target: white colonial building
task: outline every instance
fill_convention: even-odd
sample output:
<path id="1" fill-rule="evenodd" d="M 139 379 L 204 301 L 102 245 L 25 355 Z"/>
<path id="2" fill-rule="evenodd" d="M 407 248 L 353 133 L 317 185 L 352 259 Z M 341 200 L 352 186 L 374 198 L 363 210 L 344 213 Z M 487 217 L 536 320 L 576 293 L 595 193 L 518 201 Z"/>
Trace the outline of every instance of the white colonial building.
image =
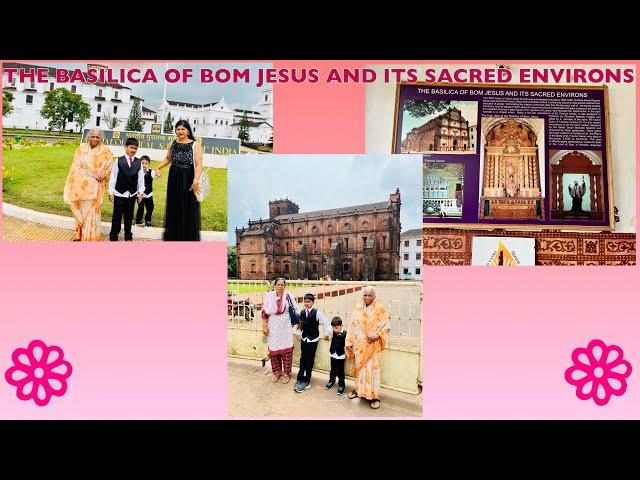
<path id="1" fill-rule="evenodd" d="M 422 281 L 423 258 L 422 260 L 423 249 L 422 245 L 423 237 L 422 229 L 413 229 L 401 233 L 400 252 L 400 280 L 411 280 Z"/>
<path id="2" fill-rule="evenodd" d="M 44 103 L 46 92 L 62 87 L 80 95 L 85 102 L 90 105 L 91 116 L 85 125 L 79 125 L 75 122 L 71 122 L 66 125 L 66 130 L 78 132 L 83 128 L 97 127 L 104 129 L 124 130 L 135 98 L 140 101 L 142 109 L 143 131 L 150 134 L 153 123 L 163 124 L 170 112 L 174 123 L 181 119 L 189 120 L 197 136 L 209 137 L 238 138 L 241 122 L 245 112 L 249 125 L 249 143 L 272 143 L 273 108 L 272 87 L 265 87 L 260 93 L 257 103 L 247 110 L 229 104 L 222 97 L 220 101 L 203 104 L 199 104 L 170 100 L 164 101 L 155 111 L 144 104 L 144 99 L 134 96 L 130 88 L 119 84 L 81 83 L 56 83 L 56 67 L 48 67 L 49 83 L 22 82 L 14 78 L 12 82 L 8 82 L 8 75 L 3 71 L 3 87 L 14 94 L 13 111 L 2 119 L 3 127 L 10 128 L 44 130 L 48 129 L 48 121 L 39 114 Z M 44 67 L 17 63 L 4 63 L 4 68 L 32 69 Z"/>
<path id="3" fill-rule="evenodd" d="M 253 106 L 251 110 L 236 108 L 225 101 L 223 96 L 220 101 L 204 104 L 199 104 L 170 100 L 163 103 L 158 111 L 158 118 L 163 124 L 169 112 L 174 122 L 180 119 L 188 120 L 197 136 L 210 137 L 238 138 L 242 120 L 246 113 L 249 129 L 249 143 L 272 143 L 273 118 L 272 87 L 262 89 L 258 104 Z"/>
<path id="4" fill-rule="evenodd" d="M 471 125 L 469 128 L 469 140 L 470 144 L 469 145 L 470 149 L 474 151 L 475 153 L 477 141 L 477 125 Z"/>

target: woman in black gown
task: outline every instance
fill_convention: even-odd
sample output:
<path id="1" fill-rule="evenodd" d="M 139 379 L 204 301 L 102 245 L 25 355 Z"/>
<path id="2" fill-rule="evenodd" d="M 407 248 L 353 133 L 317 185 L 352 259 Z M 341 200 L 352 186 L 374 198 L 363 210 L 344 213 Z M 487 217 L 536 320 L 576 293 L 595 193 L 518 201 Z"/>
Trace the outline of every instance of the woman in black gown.
<path id="1" fill-rule="evenodd" d="M 176 139 L 169 145 L 165 159 L 158 165 L 157 172 L 169 164 L 171 165 L 168 177 L 163 241 L 199 241 L 201 224 L 200 211 L 200 205 L 195 195 L 200 193 L 199 177 L 202 171 L 202 149 L 200 144 L 196 142 L 189 123 L 185 120 L 179 120 L 175 127 Z"/>

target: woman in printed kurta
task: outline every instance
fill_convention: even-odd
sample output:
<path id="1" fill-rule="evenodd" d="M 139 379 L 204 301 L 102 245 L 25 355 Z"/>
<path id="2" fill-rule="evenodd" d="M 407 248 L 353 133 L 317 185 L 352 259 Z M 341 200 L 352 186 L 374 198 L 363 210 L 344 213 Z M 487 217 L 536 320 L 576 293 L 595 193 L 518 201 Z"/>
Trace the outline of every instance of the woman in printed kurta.
<path id="1" fill-rule="evenodd" d="M 275 291 L 271 291 L 266 295 L 262 311 L 263 327 L 263 333 L 268 336 L 268 343 L 269 353 L 273 374 L 273 383 L 277 382 L 281 377 L 284 384 L 289 383 L 292 367 L 293 343 L 293 335 L 292 324 L 288 306 L 292 304 L 298 316 L 298 310 L 295 300 L 285 289 L 286 282 L 284 278 L 278 278 L 275 283 Z"/>
<path id="2" fill-rule="evenodd" d="M 75 221 L 75 241 L 96 241 L 100 239 L 101 211 L 104 194 L 110 175 L 113 161 L 113 157 L 109 148 L 102 143 L 101 132 L 93 129 L 89 134 L 89 142 L 81 145 L 75 151 L 71 167 L 64 188 L 64 200 L 69 206 Z"/>
<path id="3" fill-rule="evenodd" d="M 363 291 L 363 303 L 358 304 L 353 312 L 345 343 L 347 356 L 353 360 L 353 374 L 355 378 L 355 389 L 347 397 L 351 399 L 361 397 L 370 401 L 370 407 L 376 409 L 380 407 L 379 393 L 380 387 L 380 375 L 382 354 L 388 343 L 390 328 L 389 316 L 384 306 L 375 299 L 375 290 L 371 287 L 366 287 Z"/>

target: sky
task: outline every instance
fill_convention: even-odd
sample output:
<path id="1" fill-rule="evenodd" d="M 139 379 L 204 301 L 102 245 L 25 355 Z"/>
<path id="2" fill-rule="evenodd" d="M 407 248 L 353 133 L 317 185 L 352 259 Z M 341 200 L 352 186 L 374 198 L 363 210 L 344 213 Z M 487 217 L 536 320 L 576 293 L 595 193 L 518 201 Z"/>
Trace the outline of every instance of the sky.
<path id="1" fill-rule="evenodd" d="M 229 207 L 228 244 L 235 245 L 235 228 L 246 226 L 249 219 L 268 219 L 268 201 L 287 197 L 300 206 L 300 213 L 319 210 L 386 201 L 396 188 L 400 188 L 401 198 L 401 221 L 402 231 L 422 227 L 422 155 L 390 155 L 234 155 L 229 157 L 228 168 L 228 201 Z"/>
<path id="2" fill-rule="evenodd" d="M 234 107 L 248 109 L 258 102 L 260 89 L 255 86 L 257 75 L 257 70 L 273 66 L 267 63 L 224 63 L 208 64 L 169 63 L 169 68 L 174 68 L 180 70 L 184 68 L 193 68 L 193 76 L 186 84 L 180 83 L 167 83 L 167 99 L 195 103 L 208 103 L 220 100 L 221 96 Z M 117 62 L 110 63 L 98 62 L 114 70 L 122 68 L 137 68 L 143 71 L 149 68 L 154 70 L 158 83 L 124 83 L 124 85 L 132 89 L 132 94 L 145 99 L 144 105 L 153 110 L 158 110 L 163 94 L 165 64 L 156 62 L 150 63 L 138 63 L 134 64 Z M 235 68 L 241 70 L 247 68 L 251 70 L 250 77 L 252 82 L 226 83 L 200 83 L 200 68 L 216 70 L 224 68 L 231 69 Z M 85 71 L 88 63 L 29 62 L 29 64 L 71 69 L 79 68 Z"/>
<path id="3" fill-rule="evenodd" d="M 463 117 L 468 121 L 470 126 L 478 124 L 478 102 L 474 101 L 452 101 L 448 108 L 458 108 L 461 112 Z M 438 116 L 446 111 L 446 109 L 425 117 L 417 118 L 410 116 L 405 110 L 403 113 L 402 128 L 402 141 L 405 138 L 407 133 L 412 129 L 423 125 L 429 121 L 429 120 Z"/>

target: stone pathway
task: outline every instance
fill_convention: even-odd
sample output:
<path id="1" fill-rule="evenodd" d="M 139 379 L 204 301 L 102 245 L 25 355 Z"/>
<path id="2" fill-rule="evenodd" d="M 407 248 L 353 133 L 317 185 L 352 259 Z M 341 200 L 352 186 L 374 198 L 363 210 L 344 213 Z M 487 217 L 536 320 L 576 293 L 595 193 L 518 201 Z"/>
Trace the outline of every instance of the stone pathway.
<path id="1" fill-rule="evenodd" d="M 347 398 L 347 393 L 353 389 L 353 381 L 347 379 L 345 396 L 337 396 L 337 385 L 327 391 L 324 387 L 328 380 L 328 374 L 313 371 L 311 388 L 301 393 L 294 392 L 295 378 L 298 369 L 294 365 L 292 379 L 288 384 L 272 383 L 272 375 L 269 361 L 264 367 L 257 361 L 228 358 L 227 367 L 228 402 L 228 414 L 233 417 L 281 417 L 286 418 L 309 417 L 337 418 L 344 417 L 422 417 L 422 394 L 413 395 L 386 389 L 381 389 L 381 409 L 371 409 L 367 401 L 358 399 L 351 400 Z"/>
<path id="2" fill-rule="evenodd" d="M 3 237 L 4 241 L 72 241 L 74 238 L 74 232 L 67 229 L 51 227 L 10 217 L 3 217 Z M 108 235 L 102 235 L 101 238 L 104 241 L 108 241 Z M 150 241 L 148 240 L 136 240 L 134 236 L 134 241 Z"/>

